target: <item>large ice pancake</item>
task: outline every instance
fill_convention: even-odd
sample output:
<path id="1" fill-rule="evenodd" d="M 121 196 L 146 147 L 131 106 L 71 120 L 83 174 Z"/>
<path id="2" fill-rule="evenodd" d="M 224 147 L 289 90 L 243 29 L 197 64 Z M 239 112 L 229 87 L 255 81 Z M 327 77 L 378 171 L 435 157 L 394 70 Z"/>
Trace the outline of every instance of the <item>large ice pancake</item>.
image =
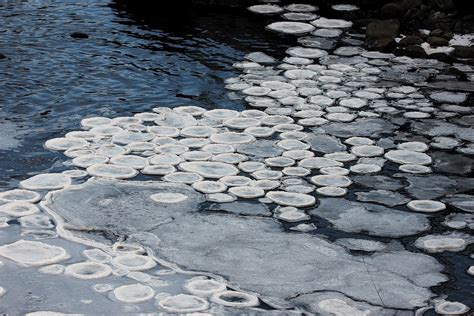
<path id="1" fill-rule="evenodd" d="M 204 202 L 204 196 L 189 186 L 183 184 L 163 182 L 145 182 L 108 180 L 92 178 L 82 185 L 71 186 L 66 190 L 55 191 L 51 194 L 51 198 L 45 205 L 51 208 L 69 224 L 76 228 L 109 231 L 117 235 L 127 235 L 136 232 L 149 232 L 161 224 L 171 221 L 181 213 L 197 211 L 200 203 Z M 186 195 L 187 199 L 172 203 L 158 202 L 150 197 L 157 193 L 172 193 Z"/>
<path id="2" fill-rule="evenodd" d="M 74 186 L 52 193 L 44 206 L 64 218 L 67 224 L 75 227 L 111 230 L 116 235 L 147 232 L 155 235 L 162 241 L 152 249 L 158 257 L 190 270 L 207 272 L 225 277 L 231 285 L 259 293 L 264 297 L 280 300 L 318 291 L 337 291 L 357 300 L 384 307 L 411 309 L 433 295 L 427 288 L 445 279 L 440 273 L 442 266 L 429 256 L 402 251 L 387 252 L 365 256 L 353 256 L 344 248 L 316 235 L 285 232 L 276 219 L 217 213 L 199 209 L 199 205 L 203 200 L 202 195 L 188 186 L 156 182 L 116 181 L 92 179 L 80 186 Z M 189 197 L 181 202 L 173 203 L 156 203 L 149 195 L 165 192 L 181 193 Z M 418 279 L 423 279 L 424 283 L 419 285 Z"/>

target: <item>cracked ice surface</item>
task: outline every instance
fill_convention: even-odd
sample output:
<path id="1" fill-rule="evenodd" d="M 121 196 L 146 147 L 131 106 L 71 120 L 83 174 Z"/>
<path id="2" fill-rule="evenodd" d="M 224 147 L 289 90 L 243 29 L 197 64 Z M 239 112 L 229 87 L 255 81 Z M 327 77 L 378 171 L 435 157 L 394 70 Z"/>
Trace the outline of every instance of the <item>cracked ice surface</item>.
<path id="1" fill-rule="evenodd" d="M 198 210 L 198 206 L 205 198 L 185 185 L 148 182 L 133 182 L 92 179 L 83 184 L 52 193 L 45 206 L 65 219 L 63 227 L 92 227 L 96 229 L 107 229 L 124 234 L 153 233 L 161 240 L 157 245 L 151 245 L 155 254 L 161 258 L 190 270 L 209 272 L 218 275 L 225 275 L 233 286 L 258 293 L 274 302 L 307 293 L 325 290 L 337 291 L 357 300 L 364 301 L 374 305 L 395 308 L 414 308 L 433 295 L 429 290 L 414 283 L 416 278 L 426 275 L 434 285 L 443 277 L 440 273 L 442 266 L 429 256 L 402 251 L 394 251 L 367 256 L 356 256 L 349 254 L 345 248 L 336 245 L 321 237 L 304 234 L 286 234 L 276 220 L 256 217 L 242 217 L 230 214 L 221 214 Z M 154 201 L 149 198 L 151 192 L 171 192 L 186 194 L 188 199 L 157 209 Z M 403 264 L 407 261 L 411 262 L 410 267 Z"/>

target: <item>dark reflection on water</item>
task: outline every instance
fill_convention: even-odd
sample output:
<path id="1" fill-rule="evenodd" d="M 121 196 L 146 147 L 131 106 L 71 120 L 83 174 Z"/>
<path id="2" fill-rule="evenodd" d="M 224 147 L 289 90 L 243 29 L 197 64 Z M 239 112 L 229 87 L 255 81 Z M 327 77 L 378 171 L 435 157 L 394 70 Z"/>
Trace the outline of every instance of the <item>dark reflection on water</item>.
<path id="1" fill-rule="evenodd" d="M 0 52 L 8 58 L 0 60 L 0 74 L 2 81 L 0 88 L 0 129 L 0 187 L 12 186 L 27 174 L 48 170 L 59 170 L 64 157 L 47 151 L 42 147 L 45 140 L 63 135 L 68 131 L 78 129 L 80 118 L 95 115 L 114 117 L 149 110 L 155 106 L 199 105 L 208 108 L 226 108 L 243 109 L 243 102 L 229 99 L 222 80 L 236 74 L 231 64 L 241 60 L 246 53 L 259 50 L 275 55 L 283 53 L 282 40 L 265 32 L 262 20 L 243 11 L 221 12 L 189 9 L 184 12 L 167 8 L 144 10 L 128 7 L 122 1 L 40 2 L 22 2 L 0 3 Z M 83 32 L 90 36 L 86 39 L 75 39 L 69 35 L 74 32 Z"/>

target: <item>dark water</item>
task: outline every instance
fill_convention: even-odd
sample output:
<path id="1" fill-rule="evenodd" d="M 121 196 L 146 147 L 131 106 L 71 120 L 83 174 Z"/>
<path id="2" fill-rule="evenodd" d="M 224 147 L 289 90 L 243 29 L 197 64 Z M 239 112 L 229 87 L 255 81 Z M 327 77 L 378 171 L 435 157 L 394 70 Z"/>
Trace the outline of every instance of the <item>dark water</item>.
<path id="1" fill-rule="evenodd" d="M 70 130 L 77 129 L 81 118 L 98 115 L 113 117 L 149 110 L 155 106 L 198 105 L 207 108 L 226 108 L 243 109 L 243 103 L 229 99 L 222 80 L 237 75 L 231 64 L 243 59 L 244 54 L 260 50 L 274 55 L 283 54 L 282 39 L 264 32 L 262 21 L 244 10 L 227 12 L 209 10 L 158 8 L 151 10 L 139 10 L 119 2 L 101 1 L 59 2 L 37 1 L 0 3 L 0 53 L 8 57 L 0 60 L 0 76 L 2 80 L 0 87 L 0 187 L 12 187 L 28 174 L 61 169 L 62 156 L 45 150 L 43 144 L 45 140 L 63 135 Z M 88 39 L 75 39 L 69 35 L 74 32 L 81 32 L 89 35 Z"/>

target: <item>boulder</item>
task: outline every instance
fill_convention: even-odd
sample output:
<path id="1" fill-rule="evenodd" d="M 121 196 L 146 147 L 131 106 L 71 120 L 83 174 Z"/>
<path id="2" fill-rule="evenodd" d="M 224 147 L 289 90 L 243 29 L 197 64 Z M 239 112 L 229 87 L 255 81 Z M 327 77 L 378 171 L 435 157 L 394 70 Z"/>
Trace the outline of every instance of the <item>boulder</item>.
<path id="1" fill-rule="evenodd" d="M 419 45 L 423 43 L 424 42 L 422 38 L 417 36 L 406 36 L 406 37 L 401 40 L 400 39 L 399 46 L 400 46 L 404 47 L 412 45 Z"/>
<path id="2" fill-rule="evenodd" d="M 400 5 L 395 3 L 388 3 L 382 7 L 380 12 L 382 17 L 385 18 L 389 19 L 398 18 L 402 17 L 405 13 L 405 12 L 404 8 Z"/>
<path id="3" fill-rule="evenodd" d="M 398 35 L 400 27 L 400 22 L 397 20 L 391 19 L 393 20 L 378 20 L 371 23 L 367 26 L 366 33 L 366 38 L 367 44 L 370 48 L 377 49 L 386 49 L 394 44 L 394 38 Z"/>
<path id="4" fill-rule="evenodd" d="M 394 54 L 398 55 L 399 56 L 406 56 L 414 58 L 426 58 L 427 56 L 426 52 L 425 51 L 421 46 L 415 45 L 411 45 L 403 48 L 400 48 L 400 47 L 394 50 Z"/>
<path id="5" fill-rule="evenodd" d="M 421 5 L 422 1 L 420 0 L 405 0 L 401 3 L 401 7 L 406 10 L 418 8 Z"/>
<path id="6" fill-rule="evenodd" d="M 429 38 L 428 36 L 427 42 L 433 47 L 448 46 L 449 44 L 448 40 L 445 39 L 445 38 L 434 36 L 430 36 Z"/>
<path id="7" fill-rule="evenodd" d="M 460 58 L 474 58 L 474 46 L 469 46 L 471 47 L 465 46 L 454 46 L 455 49 L 453 53 L 454 56 Z"/>

